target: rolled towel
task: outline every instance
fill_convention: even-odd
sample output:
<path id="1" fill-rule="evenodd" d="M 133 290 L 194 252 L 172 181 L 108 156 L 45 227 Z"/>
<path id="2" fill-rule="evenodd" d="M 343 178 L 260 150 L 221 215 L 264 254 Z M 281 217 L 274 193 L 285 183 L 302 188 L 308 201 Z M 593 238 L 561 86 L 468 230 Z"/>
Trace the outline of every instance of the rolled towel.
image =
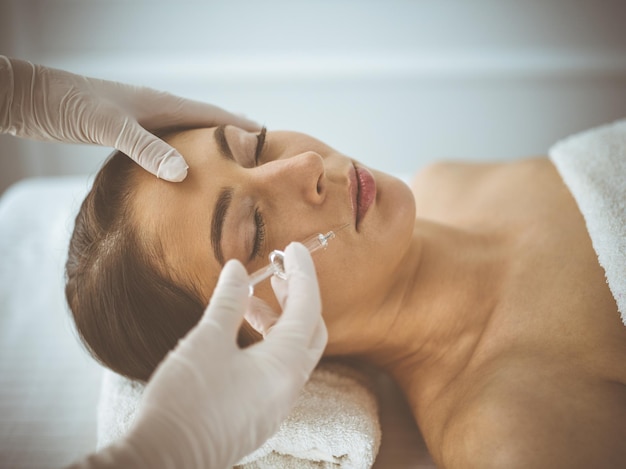
<path id="1" fill-rule="evenodd" d="M 550 150 L 549 155 L 577 203 L 586 223 L 587 229 L 600 264 L 604 269 L 608 285 L 616 301 L 623 322 L 626 326 L 626 120 L 621 120 L 616 122 L 573 135 L 555 144 Z"/>
<path id="2" fill-rule="evenodd" d="M 379 449 L 381 438 L 377 399 L 371 372 L 352 362 L 324 360 L 315 369 L 292 410 L 277 432 L 258 449 L 241 460 L 236 467 L 242 469 L 321 468 L 367 469 L 372 466 Z M 123 436 L 132 424 L 145 385 L 127 379 L 105 369 L 98 409 L 98 449 Z"/>

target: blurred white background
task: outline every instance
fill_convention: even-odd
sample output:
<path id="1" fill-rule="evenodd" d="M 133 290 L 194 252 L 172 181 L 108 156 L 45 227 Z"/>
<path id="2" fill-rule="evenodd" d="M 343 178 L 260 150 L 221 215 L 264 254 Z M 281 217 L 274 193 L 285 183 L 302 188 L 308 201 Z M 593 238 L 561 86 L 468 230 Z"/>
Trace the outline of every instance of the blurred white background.
<path id="1" fill-rule="evenodd" d="M 429 161 L 443 158 L 500 159 L 546 153 L 550 145 L 566 135 L 626 115 L 626 1 L 537 0 L 407 1 L 294 1 L 280 0 L 219 2 L 100 0 L 0 0 L 0 53 L 88 75 L 154 87 L 209 102 L 252 117 L 272 129 L 283 128 L 304 131 L 371 166 L 395 172 L 413 172 Z M 24 177 L 95 172 L 110 149 L 23 141 L 0 135 L 0 194 L 12 183 Z"/>
<path id="2" fill-rule="evenodd" d="M 546 153 L 551 144 L 564 136 L 626 115 L 626 0 L 318 0 L 151 1 L 115 0 L 0 0 L 0 53 L 88 75 L 158 88 L 241 112 L 273 129 L 284 128 L 304 131 L 371 166 L 397 173 L 412 173 L 430 161 L 443 158 L 472 159 L 507 159 Z M 67 205 L 39 195 L 58 193 L 46 186 L 47 192 L 21 192 L 23 205 L 13 205 L 12 219 L 4 211 L 0 264 L 0 408 L 0 468 L 59 467 L 94 449 L 100 368 L 80 350 L 63 297 L 62 271 L 71 223 L 66 222 L 74 192 L 65 192 Z M 95 173 L 111 149 L 26 141 L 0 135 L 0 195 L 14 182 L 29 177 Z M 388 468 L 390 457 L 408 462 L 421 452 L 420 461 L 428 459 L 425 445 L 415 445 L 416 428 L 400 397 L 393 397 L 382 404 L 383 446 L 375 467 Z M 393 428 L 394 415 L 409 423 Z M 54 184 L 67 188 L 66 180 Z"/>

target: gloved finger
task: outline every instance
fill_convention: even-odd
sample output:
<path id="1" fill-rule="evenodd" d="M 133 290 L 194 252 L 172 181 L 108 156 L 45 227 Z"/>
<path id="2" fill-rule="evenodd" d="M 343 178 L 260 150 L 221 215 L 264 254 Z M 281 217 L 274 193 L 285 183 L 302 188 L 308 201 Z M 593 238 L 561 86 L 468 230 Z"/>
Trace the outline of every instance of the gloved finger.
<path id="1" fill-rule="evenodd" d="M 114 147 L 130 157 L 146 170 L 160 178 L 174 182 L 180 182 L 186 178 L 188 166 L 181 154 L 171 146 L 142 127 L 133 119 L 127 117 L 117 137 Z"/>
<path id="2" fill-rule="evenodd" d="M 212 127 L 223 124 L 234 125 L 248 131 L 259 131 L 262 127 L 257 123 L 243 116 L 234 114 L 214 105 L 181 97 L 168 93 L 145 88 L 141 91 L 151 96 L 142 96 L 142 103 L 152 103 L 152 109 L 147 109 L 143 105 L 145 115 L 139 118 L 139 123 L 149 129 L 156 129 L 164 127 Z"/>
<path id="3" fill-rule="evenodd" d="M 292 243 L 285 249 L 285 269 L 287 276 L 287 296 L 285 300 L 283 312 L 279 320 L 267 334 L 265 342 L 269 344 L 274 344 L 279 348 L 288 347 L 308 348 L 316 331 L 321 315 L 321 300 L 314 266 L 309 251 L 301 243 Z"/>
<path id="4" fill-rule="evenodd" d="M 317 363 L 321 357 L 326 347 L 328 340 L 328 333 L 327 328 L 322 316 L 320 316 L 318 323 L 309 345 L 309 349 L 312 359 Z"/>
<path id="5" fill-rule="evenodd" d="M 320 314 L 317 324 L 314 328 L 314 331 L 307 344 L 305 337 L 300 338 L 298 334 L 289 335 L 289 342 L 281 338 L 277 339 L 273 336 L 268 342 L 268 337 L 273 331 L 273 326 L 266 330 L 264 334 L 265 341 L 275 348 L 268 353 L 275 353 L 280 350 L 289 350 L 292 363 L 306 373 L 306 379 L 321 358 L 328 342 L 328 334 L 326 326 L 322 316 Z"/>
<path id="6" fill-rule="evenodd" d="M 288 284 L 286 280 L 281 278 L 277 276 L 271 276 L 270 280 L 272 288 L 277 299 L 282 308 L 284 309 L 285 302 L 287 297 L 288 289 Z"/>
<path id="7" fill-rule="evenodd" d="M 224 267 L 221 273 L 206 311 L 201 320 L 203 322 L 207 321 L 217 325 L 227 336 L 232 336 L 233 340 L 235 339 L 242 322 L 244 313 L 248 305 L 248 276 L 246 271 L 242 264 L 236 260 L 229 260 Z"/>
<path id="8" fill-rule="evenodd" d="M 244 317 L 246 320 L 255 330 L 263 335 L 274 325 L 280 316 L 277 312 L 272 309 L 266 302 L 254 296 L 250 297 L 249 305 L 245 312 Z"/>
<path id="9" fill-rule="evenodd" d="M 236 126 L 245 130 L 253 132 L 261 130 L 261 126 L 256 122 L 241 115 L 237 115 L 227 111 L 217 106 L 192 100 L 176 97 L 180 100 L 179 123 L 176 125 L 188 127 L 211 127 L 223 124 L 228 124 Z"/>

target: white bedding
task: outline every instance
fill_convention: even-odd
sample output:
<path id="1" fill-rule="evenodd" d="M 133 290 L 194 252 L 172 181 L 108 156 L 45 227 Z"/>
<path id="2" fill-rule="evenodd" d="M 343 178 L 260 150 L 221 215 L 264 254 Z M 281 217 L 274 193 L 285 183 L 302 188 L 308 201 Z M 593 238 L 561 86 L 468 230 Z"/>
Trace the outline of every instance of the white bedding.
<path id="1" fill-rule="evenodd" d="M 60 468 L 96 447 L 96 410 L 102 369 L 85 353 L 76 337 L 63 295 L 63 268 L 74 215 L 89 185 L 88 177 L 27 179 L 7 191 L 0 200 L 0 464 L 2 468 Z M 434 467 L 405 402 L 396 386 L 388 378 L 380 376 L 382 444 L 374 469 L 425 469 Z"/>
<path id="2" fill-rule="evenodd" d="M 0 200 L 0 461 L 3 468 L 34 468 L 61 467 L 91 450 L 95 444 L 95 417 L 101 371 L 99 366 L 81 349 L 65 306 L 63 291 L 63 267 L 71 224 L 70 215 L 81 199 L 86 187 L 85 178 L 72 179 L 31 180 L 20 184 L 7 191 Z"/>

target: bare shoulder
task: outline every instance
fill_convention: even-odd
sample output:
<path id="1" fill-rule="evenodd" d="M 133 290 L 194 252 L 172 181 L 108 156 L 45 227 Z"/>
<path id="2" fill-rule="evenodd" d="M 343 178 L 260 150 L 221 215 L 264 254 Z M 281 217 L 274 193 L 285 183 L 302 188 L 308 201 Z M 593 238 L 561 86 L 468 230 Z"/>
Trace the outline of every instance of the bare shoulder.
<path id="1" fill-rule="evenodd" d="M 623 443 L 623 437 L 626 433 L 626 386 L 621 383 L 598 378 L 565 362 L 543 365 L 530 359 L 511 361 L 508 366 L 486 374 L 481 381 L 474 383 L 477 389 L 450 419 L 442 444 L 441 452 L 445 467 L 456 468 L 553 468 L 626 467 L 626 447 Z"/>
<path id="2" fill-rule="evenodd" d="M 499 183 L 503 182 L 502 171 L 509 167 L 511 163 L 490 163 L 447 161 L 442 161 L 430 164 L 417 173 L 411 181 L 411 188 L 416 202 L 417 216 L 439 222 L 451 224 L 463 223 L 467 214 L 479 213 L 483 209 L 484 201 L 493 198 L 492 194 L 499 189 L 494 186 L 494 181 Z"/>
<path id="3" fill-rule="evenodd" d="M 455 186 L 473 184 L 487 180 L 493 177 L 500 179 L 508 176 L 517 178 L 522 175 L 527 174 L 534 176 L 548 168 L 553 169 L 553 165 L 546 156 L 537 156 L 505 161 L 492 162 L 443 160 L 428 164 L 415 174 L 411 182 L 411 189 L 419 191 L 422 187 L 431 185 L 450 184 Z"/>
<path id="4" fill-rule="evenodd" d="M 430 164 L 417 173 L 411 182 L 411 188 L 416 202 L 417 216 L 439 222 L 462 226 L 476 225 L 483 226 L 491 221 L 500 220 L 502 216 L 510 216 L 540 204 L 537 199 L 551 198 L 546 194 L 557 189 L 562 189 L 558 174 L 547 157 L 530 157 L 521 159 L 499 162 L 466 162 L 446 161 Z M 529 191 L 530 186 L 539 191 Z"/>
<path id="5" fill-rule="evenodd" d="M 414 175 L 411 184 L 411 189 L 418 189 L 433 182 L 435 183 L 450 182 L 463 182 L 477 176 L 496 169 L 502 166 L 502 163 L 474 162 L 446 160 L 442 160 L 428 164 Z"/>

